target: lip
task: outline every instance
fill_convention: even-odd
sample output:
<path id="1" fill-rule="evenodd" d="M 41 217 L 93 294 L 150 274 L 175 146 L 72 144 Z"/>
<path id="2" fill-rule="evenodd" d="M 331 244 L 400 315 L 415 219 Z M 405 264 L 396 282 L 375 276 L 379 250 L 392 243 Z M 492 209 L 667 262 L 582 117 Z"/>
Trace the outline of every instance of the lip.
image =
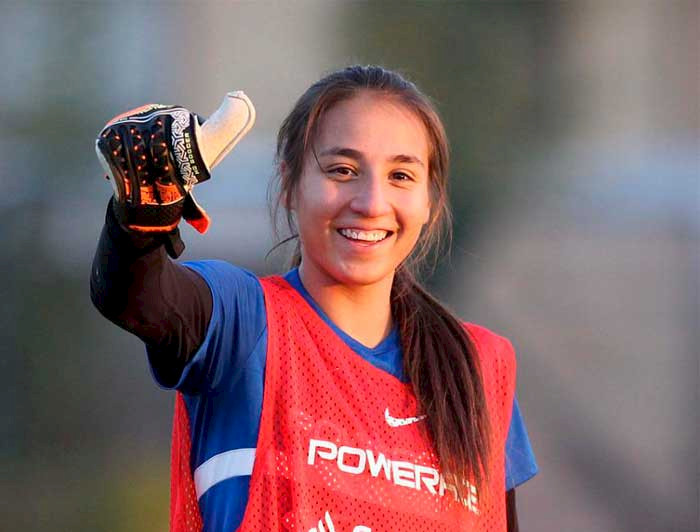
<path id="1" fill-rule="evenodd" d="M 362 228 L 354 226 L 343 226 L 335 229 L 335 234 L 345 243 L 355 249 L 367 249 L 379 247 L 389 242 L 395 235 L 396 231 L 384 229 L 372 228 Z M 388 233 L 386 237 L 378 241 L 367 241 L 353 240 L 345 236 L 340 232 L 342 229 L 367 232 L 372 231 L 385 231 Z"/>
<path id="2" fill-rule="evenodd" d="M 349 230 L 361 231 L 365 232 L 378 231 L 385 231 L 388 233 L 395 233 L 396 231 L 395 229 L 391 229 L 383 227 L 368 227 L 349 225 L 337 225 L 335 228 L 336 232 L 344 229 Z"/>

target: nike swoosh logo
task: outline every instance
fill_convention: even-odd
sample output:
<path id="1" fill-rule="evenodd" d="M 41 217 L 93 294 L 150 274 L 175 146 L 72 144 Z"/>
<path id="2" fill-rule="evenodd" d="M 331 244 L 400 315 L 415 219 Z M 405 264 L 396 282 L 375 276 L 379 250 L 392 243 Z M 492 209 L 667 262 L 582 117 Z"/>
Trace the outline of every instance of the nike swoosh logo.
<path id="1" fill-rule="evenodd" d="M 392 427 L 397 427 L 409 425 L 420 421 L 426 418 L 426 415 L 422 415 L 414 417 L 402 418 L 397 418 L 390 415 L 388 407 L 387 407 L 384 413 L 385 419 L 388 425 Z"/>

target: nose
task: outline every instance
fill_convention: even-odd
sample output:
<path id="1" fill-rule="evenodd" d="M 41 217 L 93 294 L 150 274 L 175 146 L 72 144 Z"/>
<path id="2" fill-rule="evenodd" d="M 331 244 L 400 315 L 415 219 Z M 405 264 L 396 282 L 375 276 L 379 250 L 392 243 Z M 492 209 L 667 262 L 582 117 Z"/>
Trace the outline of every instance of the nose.
<path id="1" fill-rule="evenodd" d="M 357 188 L 353 197 L 350 203 L 350 208 L 359 215 L 369 218 L 375 218 L 384 215 L 389 211 L 391 207 L 389 195 L 386 182 L 377 176 L 373 175 L 366 175 L 364 179 L 357 180 Z"/>

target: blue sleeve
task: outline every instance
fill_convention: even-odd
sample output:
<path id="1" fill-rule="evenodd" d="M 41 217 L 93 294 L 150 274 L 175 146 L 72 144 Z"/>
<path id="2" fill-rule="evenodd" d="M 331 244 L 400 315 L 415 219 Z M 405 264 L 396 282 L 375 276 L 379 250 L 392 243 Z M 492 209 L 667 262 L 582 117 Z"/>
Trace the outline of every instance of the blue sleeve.
<path id="1" fill-rule="evenodd" d="M 513 489 L 533 477 L 538 472 L 538 468 L 523 419 L 518 405 L 517 398 L 514 398 L 513 408 L 509 430 L 506 443 L 506 491 Z"/>
<path id="2" fill-rule="evenodd" d="M 258 279 L 254 274 L 224 261 L 208 260 L 182 263 L 187 267 L 198 273 L 206 282 L 212 294 L 212 314 L 203 343 L 185 367 L 178 382 L 172 388 L 191 395 L 215 391 L 223 385 L 233 386 L 249 356 L 267 326 L 262 288 Z"/>

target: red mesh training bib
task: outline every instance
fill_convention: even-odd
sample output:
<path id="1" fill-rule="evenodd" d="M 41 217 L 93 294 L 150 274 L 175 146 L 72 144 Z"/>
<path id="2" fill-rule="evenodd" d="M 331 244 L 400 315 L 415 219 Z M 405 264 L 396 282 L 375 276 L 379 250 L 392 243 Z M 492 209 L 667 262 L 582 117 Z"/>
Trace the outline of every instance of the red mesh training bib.
<path id="1" fill-rule="evenodd" d="M 203 523 L 200 512 L 190 462 L 191 450 L 190 429 L 189 418 L 182 394 L 176 393 L 172 435 L 171 458 L 170 527 L 170 532 L 200 532 L 203 527 Z"/>
<path id="2" fill-rule="evenodd" d="M 268 346 L 262 415 L 256 458 L 250 484 L 249 500 L 240 531 L 249 532 L 285 530 L 309 532 L 462 531 L 506 531 L 504 450 L 513 401 L 515 364 L 511 344 L 479 326 L 466 326 L 479 351 L 493 435 L 490 478 L 487 488 L 480 493 L 470 484 L 468 500 L 457 501 L 453 489 L 442 480 L 431 444 L 423 435 L 421 415 L 410 387 L 366 361 L 348 347 L 285 280 L 276 277 L 262 280 L 268 323 Z"/>

